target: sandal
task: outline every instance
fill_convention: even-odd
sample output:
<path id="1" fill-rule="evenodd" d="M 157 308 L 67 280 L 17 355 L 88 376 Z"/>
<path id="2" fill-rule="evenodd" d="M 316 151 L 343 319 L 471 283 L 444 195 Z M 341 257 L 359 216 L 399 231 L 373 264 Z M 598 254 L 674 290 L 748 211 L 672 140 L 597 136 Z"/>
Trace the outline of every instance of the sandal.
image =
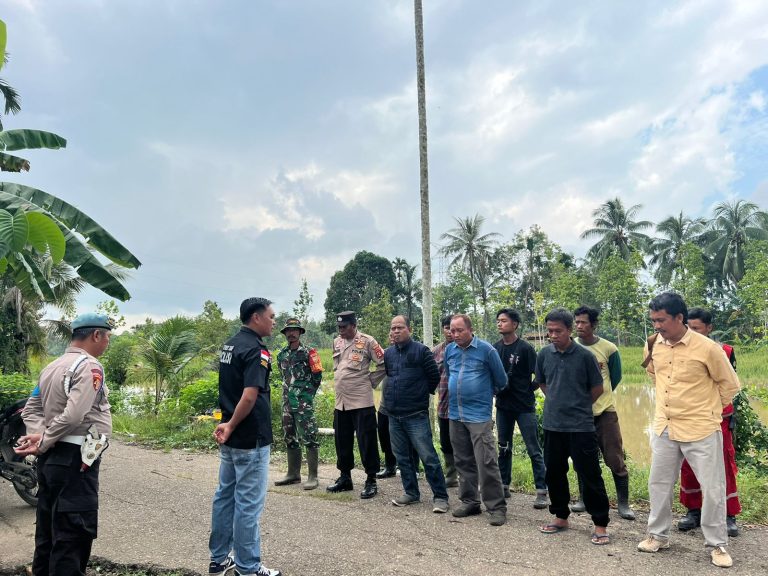
<path id="1" fill-rule="evenodd" d="M 548 523 L 550 524 L 543 525 L 539 527 L 539 532 L 546 534 L 553 534 L 568 530 L 569 526 L 568 525 L 564 526 L 559 525 L 552 523 Z"/>
<path id="2" fill-rule="evenodd" d="M 606 533 L 607 534 L 601 534 L 593 533 L 591 536 L 591 543 L 595 545 L 606 545 L 610 543 L 610 535 Z"/>

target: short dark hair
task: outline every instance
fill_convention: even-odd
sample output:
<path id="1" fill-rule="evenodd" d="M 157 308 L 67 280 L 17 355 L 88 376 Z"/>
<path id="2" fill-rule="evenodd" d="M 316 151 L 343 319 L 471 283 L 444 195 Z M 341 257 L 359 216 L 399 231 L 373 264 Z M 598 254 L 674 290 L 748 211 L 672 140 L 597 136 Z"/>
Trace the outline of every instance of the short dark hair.
<path id="1" fill-rule="evenodd" d="M 573 315 L 567 310 L 563 308 L 555 308 L 548 313 L 545 318 L 545 322 L 559 322 L 563 324 L 567 329 L 571 330 L 573 325 Z"/>
<path id="2" fill-rule="evenodd" d="M 83 327 L 74 329 L 72 333 L 72 341 L 81 341 L 86 339 L 90 337 L 92 333 L 99 332 L 108 332 L 110 331 L 104 328 L 94 327 Z"/>
<path id="3" fill-rule="evenodd" d="M 708 310 L 698 307 L 693 307 L 688 312 L 688 320 L 694 319 L 698 319 L 706 325 L 711 325 L 713 320 L 712 313 Z"/>
<path id="4" fill-rule="evenodd" d="M 399 314 L 395 316 L 394 315 L 393 320 L 398 317 L 404 318 L 403 319 L 405 324 L 408 330 L 412 329 L 411 328 L 411 322 L 410 318 L 406 315 L 402 314 Z"/>
<path id="5" fill-rule="evenodd" d="M 503 314 L 507 316 L 511 321 L 516 322 L 519 326 L 521 323 L 521 317 L 519 313 L 515 310 L 511 308 L 501 308 L 496 314 L 496 318 Z"/>
<path id="6" fill-rule="evenodd" d="M 472 330 L 472 323 L 471 319 L 468 315 L 464 314 L 456 314 L 451 317 L 451 320 L 456 319 L 462 319 L 467 329 Z"/>
<path id="7" fill-rule="evenodd" d="M 240 319 L 242 324 L 247 324 L 253 314 L 262 312 L 273 303 L 269 300 L 261 297 L 252 297 L 243 301 L 240 306 Z"/>
<path id="8" fill-rule="evenodd" d="M 450 314 L 445 316 L 441 319 L 441 328 L 443 328 L 447 326 L 450 327 L 451 320 L 453 316 L 454 315 Z"/>
<path id="9" fill-rule="evenodd" d="M 687 324 L 688 316 L 688 308 L 683 298 L 679 294 L 672 292 L 663 292 L 652 299 L 649 305 L 649 309 L 656 312 L 663 311 L 674 317 L 679 314 L 683 314 L 683 322 Z"/>
<path id="10" fill-rule="evenodd" d="M 599 316 L 599 312 L 597 309 L 582 305 L 576 309 L 573 313 L 574 318 L 580 315 L 588 315 L 589 320 L 591 325 L 594 326 L 598 321 Z"/>

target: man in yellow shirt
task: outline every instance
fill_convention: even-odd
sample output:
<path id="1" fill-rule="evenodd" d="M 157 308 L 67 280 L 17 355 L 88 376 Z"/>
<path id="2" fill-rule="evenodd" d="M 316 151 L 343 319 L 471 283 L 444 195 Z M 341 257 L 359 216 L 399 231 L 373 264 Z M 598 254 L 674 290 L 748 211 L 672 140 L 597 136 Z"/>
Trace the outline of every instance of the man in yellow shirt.
<path id="1" fill-rule="evenodd" d="M 732 559 L 726 548 L 728 541 L 726 525 L 726 488 L 723 458 L 723 439 L 720 427 L 722 409 L 730 403 L 740 388 L 737 376 L 720 346 L 708 338 L 689 329 L 687 325 L 688 310 L 682 296 L 666 291 L 650 301 L 650 318 L 658 335 L 646 345 L 646 369 L 656 386 L 656 402 L 651 441 L 652 459 L 649 481 L 650 511 L 648 521 L 648 537 L 637 545 L 641 552 L 655 552 L 669 547 L 669 533 L 672 521 L 671 500 L 683 457 L 688 461 L 701 485 L 703 498 L 701 518 L 701 528 L 714 565 L 720 567 L 731 567 Z"/>

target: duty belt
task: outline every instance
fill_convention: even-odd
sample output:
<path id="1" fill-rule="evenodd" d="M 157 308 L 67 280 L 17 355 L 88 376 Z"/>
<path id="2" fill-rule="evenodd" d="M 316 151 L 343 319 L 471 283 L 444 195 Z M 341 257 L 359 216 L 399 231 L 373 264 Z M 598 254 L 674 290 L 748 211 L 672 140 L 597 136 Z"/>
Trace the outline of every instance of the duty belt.
<path id="1" fill-rule="evenodd" d="M 63 442 L 71 444 L 78 445 L 82 446 L 85 440 L 85 435 L 68 435 L 61 438 L 58 442 Z"/>

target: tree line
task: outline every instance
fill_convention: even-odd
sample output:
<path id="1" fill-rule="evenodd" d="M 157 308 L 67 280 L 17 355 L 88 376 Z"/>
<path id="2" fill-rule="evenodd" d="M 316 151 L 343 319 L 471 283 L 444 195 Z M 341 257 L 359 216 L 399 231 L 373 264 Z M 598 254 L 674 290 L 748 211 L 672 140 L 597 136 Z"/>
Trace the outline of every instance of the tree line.
<path id="1" fill-rule="evenodd" d="M 712 309 L 721 338 L 743 341 L 765 340 L 768 336 L 768 213 L 752 202 L 742 200 L 724 201 L 714 206 L 710 218 L 692 217 L 680 211 L 657 223 L 640 219 L 642 205 L 625 206 L 618 196 L 601 204 L 592 214 L 592 227 L 584 231 L 580 238 L 594 240 L 584 257 L 578 258 L 551 240 L 537 224 L 518 232 L 508 241 L 500 233 L 486 230 L 483 215 L 455 218 L 455 226 L 441 234 L 438 255 L 443 269 L 434 286 L 433 329 L 437 334 L 439 317 L 453 313 L 468 313 L 474 317 L 482 336 L 493 337 L 495 310 L 509 305 L 517 308 L 524 317 L 524 329 L 532 337 L 542 335 L 544 315 L 556 305 L 571 309 L 583 304 L 596 307 L 602 312 L 602 328 L 622 344 L 641 344 L 651 329 L 646 318 L 647 304 L 653 294 L 669 289 L 682 294 L 689 306 L 702 306 Z M 415 267 L 400 257 L 391 261 L 369 252 L 360 252 L 332 277 L 325 302 L 324 329 L 333 332 L 335 312 L 347 308 L 360 312 L 362 326 L 390 313 L 408 314 L 419 325 L 421 285 Z"/>

